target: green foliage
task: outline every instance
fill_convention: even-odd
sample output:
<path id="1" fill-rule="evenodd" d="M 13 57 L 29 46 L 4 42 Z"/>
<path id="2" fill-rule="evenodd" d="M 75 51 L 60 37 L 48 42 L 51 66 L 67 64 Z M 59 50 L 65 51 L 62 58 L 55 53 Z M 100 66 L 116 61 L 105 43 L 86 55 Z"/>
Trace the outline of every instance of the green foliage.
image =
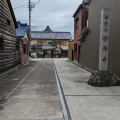
<path id="1" fill-rule="evenodd" d="M 56 39 L 54 39 L 48 42 L 48 44 L 54 47 L 52 48 L 55 49 L 57 48 L 57 44 Z"/>

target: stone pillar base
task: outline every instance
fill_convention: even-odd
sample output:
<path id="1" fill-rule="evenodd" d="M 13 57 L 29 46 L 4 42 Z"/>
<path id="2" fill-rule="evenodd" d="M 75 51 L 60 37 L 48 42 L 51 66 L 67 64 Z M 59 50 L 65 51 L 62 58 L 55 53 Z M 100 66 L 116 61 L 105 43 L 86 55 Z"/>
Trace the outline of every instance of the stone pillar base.
<path id="1" fill-rule="evenodd" d="M 94 86 L 104 87 L 109 86 L 115 86 L 120 85 L 120 78 L 116 75 L 112 73 L 108 72 L 96 71 L 94 71 L 90 77 L 88 81 L 88 84 Z"/>

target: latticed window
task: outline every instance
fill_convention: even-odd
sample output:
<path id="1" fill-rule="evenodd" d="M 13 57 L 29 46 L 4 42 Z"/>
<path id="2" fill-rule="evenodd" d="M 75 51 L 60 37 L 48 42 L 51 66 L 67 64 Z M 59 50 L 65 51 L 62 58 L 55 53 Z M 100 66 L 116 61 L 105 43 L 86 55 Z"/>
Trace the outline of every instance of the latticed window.
<path id="1" fill-rule="evenodd" d="M 59 45 L 63 45 L 63 41 L 58 41 L 57 44 Z"/>
<path id="2" fill-rule="evenodd" d="M 43 41 L 38 41 L 38 44 L 41 45 L 43 44 Z"/>

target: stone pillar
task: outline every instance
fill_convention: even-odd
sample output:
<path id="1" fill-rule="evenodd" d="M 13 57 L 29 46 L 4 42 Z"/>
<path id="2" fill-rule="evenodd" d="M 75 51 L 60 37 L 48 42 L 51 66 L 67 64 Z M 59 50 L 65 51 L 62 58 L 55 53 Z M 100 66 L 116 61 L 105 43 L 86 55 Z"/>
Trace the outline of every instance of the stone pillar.
<path id="1" fill-rule="evenodd" d="M 109 45 L 108 47 L 109 41 L 109 27 L 110 23 L 109 20 L 110 16 L 110 12 L 109 9 L 104 9 L 101 11 L 101 15 L 100 30 L 100 38 L 99 53 L 99 70 L 102 71 L 108 71 L 108 49 Z"/>

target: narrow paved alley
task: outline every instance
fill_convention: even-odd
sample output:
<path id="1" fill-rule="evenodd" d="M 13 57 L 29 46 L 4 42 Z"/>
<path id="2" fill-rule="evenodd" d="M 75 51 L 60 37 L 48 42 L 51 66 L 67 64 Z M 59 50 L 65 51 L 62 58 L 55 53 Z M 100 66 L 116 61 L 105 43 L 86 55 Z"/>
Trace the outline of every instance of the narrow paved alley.
<path id="1" fill-rule="evenodd" d="M 29 63 L 11 73 L 8 74 L 0 79 L 0 85 L 1 83 L 0 92 L 0 97 L 3 96 L 3 91 L 6 95 L 0 101 L 0 120 L 120 120 L 119 112 L 120 114 L 120 86 L 110 87 L 94 87 L 87 84 L 87 80 L 88 80 L 91 73 L 76 65 L 72 62 L 65 58 L 54 58 L 56 59 L 47 58 L 41 59 L 35 58 Z M 14 89 L 8 92 L 7 91 L 10 87 Z M 54 67 L 55 64 L 55 69 Z M 61 93 L 60 91 L 61 88 Z"/>
<path id="2" fill-rule="evenodd" d="M 17 89 L 12 93 L 6 101 L 2 100 L 0 105 L 4 108 L 1 110 L 0 111 L 0 120 L 62 120 L 63 118 L 63 114 L 60 100 L 59 95 L 58 89 L 55 76 L 52 59 L 44 59 L 41 61 L 35 61 L 38 62 L 36 68 L 35 66 L 32 70 Z"/>

